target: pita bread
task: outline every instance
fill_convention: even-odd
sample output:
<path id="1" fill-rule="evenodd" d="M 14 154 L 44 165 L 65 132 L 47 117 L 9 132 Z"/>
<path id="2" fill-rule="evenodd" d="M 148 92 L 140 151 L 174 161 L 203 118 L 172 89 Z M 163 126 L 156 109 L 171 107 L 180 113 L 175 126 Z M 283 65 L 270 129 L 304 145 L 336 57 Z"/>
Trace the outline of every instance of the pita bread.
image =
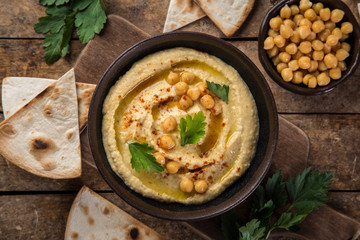
<path id="1" fill-rule="evenodd" d="M 197 4 L 191 0 L 170 0 L 168 11 L 164 27 L 163 32 L 170 32 L 180 28 L 206 16 L 205 14 Z"/>
<path id="2" fill-rule="evenodd" d="M 2 86 L 2 105 L 5 119 L 10 116 L 25 105 L 32 99 L 50 85 L 57 80 L 51 79 L 41 78 L 19 77 L 8 77 L 3 79 Z M 85 128 L 87 121 L 88 111 L 92 95 L 95 89 L 96 84 L 76 83 L 76 87 L 77 95 L 78 106 L 79 126 L 81 131 Z"/>
<path id="3" fill-rule="evenodd" d="M 70 178 L 74 178 L 81 175 L 81 164 L 77 101 L 76 92 L 74 71 L 71 70 L 44 90 L 24 106 L 4 121 L 0 123 L 0 154 L 14 164 L 27 171 L 37 175 L 57 179 Z"/>
<path id="4" fill-rule="evenodd" d="M 79 192 L 74 201 L 68 217 L 65 235 L 65 240 L 84 239 L 119 239 L 117 240 L 126 239 L 146 239 L 151 240 L 164 239 L 163 237 L 153 230 L 123 211 L 113 204 L 88 188 L 85 185 Z"/>
<path id="5" fill-rule="evenodd" d="M 253 7 L 255 0 L 224 0 L 220 1 L 214 0 L 195 0 L 202 9 L 207 15 L 219 28 L 224 34 L 228 37 L 232 36 L 241 26 L 246 19 Z"/>

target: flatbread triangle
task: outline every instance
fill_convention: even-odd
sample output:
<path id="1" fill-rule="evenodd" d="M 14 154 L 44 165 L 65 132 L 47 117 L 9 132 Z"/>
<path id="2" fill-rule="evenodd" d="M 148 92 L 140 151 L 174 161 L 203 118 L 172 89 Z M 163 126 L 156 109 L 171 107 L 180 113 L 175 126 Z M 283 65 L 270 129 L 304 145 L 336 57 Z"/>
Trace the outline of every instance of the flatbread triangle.
<path id="1" fill-rule="evenodd" d="M 14 113 L 21 108 L 37 95 L 57 80 L 44 78 L 20 77 L 8 77 L 3 79 L 2 86 L 2 104 L 4 116 L 5 119 L 9 117 Z M 86 127 L 88 112 L 91 98 L 96 86 L 95 84 L 79 83 L 77 81 L 76 85 L 78 108 L 79 124 L 80 132 Z"/>
<path id="2" fill-rule="evenodd" d="M 206 16 L 205 14 L 197 4 L 192 0 L 170 0 L 168 11 L 166 19 L 164 26 L 163 32 L 170 32 L 178 29 Z"/>
<path id="3" fill-rule="evenodd" d="M 164 239 L 161 235 L 120 209 L 116 206 L 87 187 L 85 185 L 79 192 L 74 201 L 68 217 L 65 235 L 65 240 L 82 239 L 138 239 L 157 240 Z"/>
<path id="4" fill-rule="evenodd" d="M 74 178 L 81 175 L 81 161 L 77 102 L 74 71 L 71 69 L 57 81 L 49 86 L 24 106 L 4 121 L 0 123 L 0 154 L 14 164 L 27 171 L 39 176 L 57 179 L 70 178 Z"/>
<path id="5" fill-rule="evenodd" d="M 215 0 L 194 0 L 202 9 L 206 14 L 218 27 L 227 37 L 231 36 L 239 29 L 246 19 L 253 7 L 255 0 L 221 0 L 223 1 Z"/>

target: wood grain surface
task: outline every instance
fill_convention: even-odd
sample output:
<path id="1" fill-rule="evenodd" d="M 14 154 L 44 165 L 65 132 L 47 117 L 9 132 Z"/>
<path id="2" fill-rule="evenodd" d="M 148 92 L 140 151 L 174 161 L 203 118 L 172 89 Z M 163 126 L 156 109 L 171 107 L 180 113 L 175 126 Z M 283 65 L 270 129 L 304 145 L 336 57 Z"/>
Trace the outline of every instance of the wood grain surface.
<path id="1" fill-rule="evenodd" d="M 328 219 L 334 209 L 360 222 L 360 152 L 359 148 L 360 124 L 360 67 L 356 70 L 354 75 L 344 84 L 330 93 L 321 96 L 307 97 L 291 93 L 279 87 L 265 73 L 258 59 L 257 52 L 257 35 L 261 21 L 272 5 L 270 0 L 257 0 L 253 10 L 241 29 L 228 41 L 241 50 L 256 64 L 267 80 L 273 92 L 280 115 L 302 129 L 309 138 L 311 145 L 308 161 L 288 161 L 294 159 L 282 156 L 293 153 L 287 146 L 276 151 L 274 159 L 280 159 L 284 162 L 274 162 L 273 169 L 303 169 L 310 166 L 316 169 L 334 171 L 334 180 L 331 187 L 329 207 L 317 213 L 326 215 L 309 218 L 308 226 L 318 226 L 324 230 L 340 226 L 333 222 L 346 222 L 350 219 Z M 197 231 L 182 223 L 156 219 L 140 212 L 128 205 L 112 192 L 94 167 L 91 156 L 86 148 L 87 136 L 84 132 L 81 136 L 82 146 L 83 174 L 81 178 L 70 180 L 55 180 L 38 177 L 26 172 L 6 162 L 0 155 L 0 239 L 63 239 L 67 214 L 77 191 L 84 183 L 138 219 L 151 227 L 169 239 L 209 239 L 199 227 Z M 75 65 L 84 47 L 78 40 L 76 32 L 73 36 L 71 55 L 64 58 L 52 65 L 47 65 L 44 60 L 44 51 L 42 45 L 43 36 L 34 32 L 33 27 L 39 17 L 44 15 L 44 8 L 38 4 L 38 0 L 0 0 L 0 79 L 9 76 L 20 76 L 58 78 Z M 115 14 L 123 17 L 138 29 L 125 36 L 130 44 L 135 43 L 140 35 L 135 35 L 139 29 L 152 36 L 161 33 L 167 12 L 168 0 L 151 1 L 137 0 L 104 0 L 107 14 Z M 318 234 L 304 225 L 301 234 L 310 239 L 346 239 L 358 235 L 359 228 L 351 228 L 359 222 L 350 223 L 339 230 L 340 238 Z M 201 32 L 224 38 L 224 36 L 209 19 L 206 17 L 179 30 Z M 288 136 L 279 139 L 279 144 L 289 146 L 299 144 L 300 138 L 294 138 L 292 133 L 287 128 Z M 359 20 L 357 6 L 360 0 L 344 0 Z M 210 219 L 213 225 L 216 233 L 219 234 L 219 219 Z M 78 72 L 76 76 L 86 82 L 86 74 Z M 297 153 L 296 157 L 303 157 L 308 153 L 304 150 Z M 96 77 L 98 79 L 104 69 L 98 69 Z M 245 216 L 246 212 L 239 207 L 236 209 Z M 103 34 L 111 28 L 110 20 Z M 130 33 L 131 28 L 117 30 Z M 111 58 L 116 58 L 117 52 Z"/>

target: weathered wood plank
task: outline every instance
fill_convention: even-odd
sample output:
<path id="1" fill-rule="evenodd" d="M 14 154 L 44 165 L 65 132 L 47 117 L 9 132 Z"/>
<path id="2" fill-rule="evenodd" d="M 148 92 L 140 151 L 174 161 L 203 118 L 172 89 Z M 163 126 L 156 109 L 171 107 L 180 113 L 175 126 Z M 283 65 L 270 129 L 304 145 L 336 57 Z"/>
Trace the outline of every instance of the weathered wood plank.
<path id="1" fill-rule="evenodd" d="M 16 0 L 2 0 L 0 3 L 0 38 L 36 38 L 43 37 L 41 34 L 37 34 L 33 29 L 34 24 L 36 24 L 39 17 L 45 16 L 45 8 L 40 5 L 37 0 L 30 0 L 26 1 Z M 148 1 L 118 0 L 104 0 L 107 14 L 116 14 L 123 17 L 151 35 L 156 35 L 162 33 L 163 27 L 165 22 L 169 0 Z M 234 35 L 232 38 L 252 38 L 257 37 L 261 22 L 267 12 L 272 6 L 270 0 L 257 0 L 252 11 L 243 25 Z M 209 18 L 205 17 L 179 30 L 180 31 L 193 31 L 205 33 L 220 37 L 225 37 Z M 351 9 L 357 18 L 358 14 L 356 4 L 360 0 L 343 0 Z"/>
<path id="2" fill-rule="evenodd" d="M 75 197 L 76 193 L 71 194 L 51 194 L 29 195 L 20 195 L 0 196 L 0 210 L 2 214 L 0 214 L 0 239 L 6 239 L 1 237 L 2 235 L 8 239 L 63 239 L 68 213 Z M 141 212 L 133 208 L 123 201 L 115 193 L 101 193 L 101 195 L 109 200 L 131 215 L 161 234 L 168 239 L 203 239 L 191 230 L 180 222 L 168 221 L 152 217 Z M 329 206 L 335 205 L 337 209 L 341 205 L 340 211 L 359 221 L 360 221 L 360 193 L 350 192 L 331 192 Z M 220 232 L 219 220 L 213 227 L 217 227 L 218 234 L 222 234 Z"/>
<path id="3" fill-rule="evenodd" d="M 0 196 L 0 239 L 50 239 L 57 240 L 64 239 L 67 217 L 76 193 L 72 194 L 51 194 L 29 195 L 18 195 Z M 101 195 L 109 200 L 119 207 L 158 232 L 167 239 L 172 239 L 176 240 L 185 239 L 190 239 L 199 240 L 203 239 L 180 222 L 168 221 L 152 217 L 141 212 L 131 207 L 123 201 L 114 193 L 102 193 Z"/>
<path id="4" fill-rule="evenodd" d="M 311 145 L 311 149 L 308 162 L 308 166 L 324 171 L 333 171 L 334 173 L 332 189 L 341 190 L 360 190 L 360 151 L 359 147 L 360 125 L 360 115 L 328 115 L 286 115 L 285 118 L 292 122 L 306 132 L 310 139 Z"/>
<path id="5" fill-rule="evenodd" d="M 360 76 L 360 67 L 358 67 L 354 74 L 342 85 L 330 93 L 318 96 L 304 96 L 292 93 L 282 88 L 275 83 L 270 78 L 265 72 L 259 61 L 257 54 L 257 43 L 254 41 L 233 41 L 232 43 L 242 51 L 256 64 L 267 80 L 273 92 L 279 112 L 286 113 L 360 113 L 360 98 L 356 97 L 360 91 L 360 84 L 357 83 Z M 7 76 L 24 76 L 35 77 L 58 78 L 74 65 L 77 57 L 84 46 L 78 41 L 73 41 L 72 48 L 72 53 L 70 56 L 60 60 L 52 65 L 47 65 L 44 60 L 44 53 L 41 44 L 41 40 L 0 40 L 0 54 L 2 57 L 0 64 L 0 80 Z"/>

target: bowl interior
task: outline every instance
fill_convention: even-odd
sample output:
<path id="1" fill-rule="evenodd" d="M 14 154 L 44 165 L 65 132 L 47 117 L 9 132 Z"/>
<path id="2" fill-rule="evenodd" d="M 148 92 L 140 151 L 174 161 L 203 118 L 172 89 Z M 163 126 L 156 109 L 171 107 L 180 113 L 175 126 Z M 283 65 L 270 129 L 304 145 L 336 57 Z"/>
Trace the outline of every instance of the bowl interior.
<path id="1" fill-rule="evenodd" d="M 294 4 L 298 5 L 300 0 L 282 0 L 275 5 L 266 15 L 261 25 L 259 33 L 258 48 L 259 58 L 266 71 L 275 82 L 286 89 L 300 94 L 311 95 L 322 94 L 330 91 L 342 84 L 356 68 L 359 62 L 360 40 L 360 31 L 359 24 L 346 4 L 339 0 L 311 0 L 313 3 L 322 2 L 325 7 L 329 7 L 331 10 L 336 9 L 344 10 L 345 14 L 343 21 L 347 21 L 352 23 L 354 29 L 349 38 L 345 41 L 351 45 L 350 57 L 346 58 L 347 70 L 342 73 L 342 77 L 338 80 L 331 80 L 329 85 L 321 87 L 318 86 L 313 89 L 309 88 L 302 84 L 301 85 L 297 85 L 290 82 L 285 82 L 277 71 L 271 60 L 264 49 L 264 40 L 266 39 L 268 30 L 270 29 L 269 24 L 270 19 L 279 15 L 280 9 L 287 4 L 290 6 Z"/>
<path id="2" fill-rule="evenodd" d="M 121 197 L 131 205 L 153 216 L 176 220 L 198 220 L 217 215 L 233 207 L 242 201 L 253 192 L 268 170 L 277 140 L 278 124 L 277 113 L 272 94 L 264 78 L 254 64 L 242 53 L 236 48 L 219 39 L 204 34 L 183 32 L 159 35 L 141 42 L 127 50 L 115 60 L 102 77 L 94 93 L 90 107 L 88 125 L 89 140 L 93 156 L 100 172 L 112 189 Z M 111 169 L 103 147 L 101 130 L 102 122 L 102 108 L 104 100 L 109 90 L 120 77 L 131 68 L 134 62 L 152 53 L 162 50 L 181 46 L 196 49 L 216 56 L 235 68 L 240 74 L 248 86 L 255 99 L 259 114 L 260 131 L 256 154 L 250 167 L 242 177 L 228 188 L 219 196 L 213 200 L 200 205 L 186 205 L 174 203 L 164 203 L 144 197 L 128 188 L 117 174 Z"/>

